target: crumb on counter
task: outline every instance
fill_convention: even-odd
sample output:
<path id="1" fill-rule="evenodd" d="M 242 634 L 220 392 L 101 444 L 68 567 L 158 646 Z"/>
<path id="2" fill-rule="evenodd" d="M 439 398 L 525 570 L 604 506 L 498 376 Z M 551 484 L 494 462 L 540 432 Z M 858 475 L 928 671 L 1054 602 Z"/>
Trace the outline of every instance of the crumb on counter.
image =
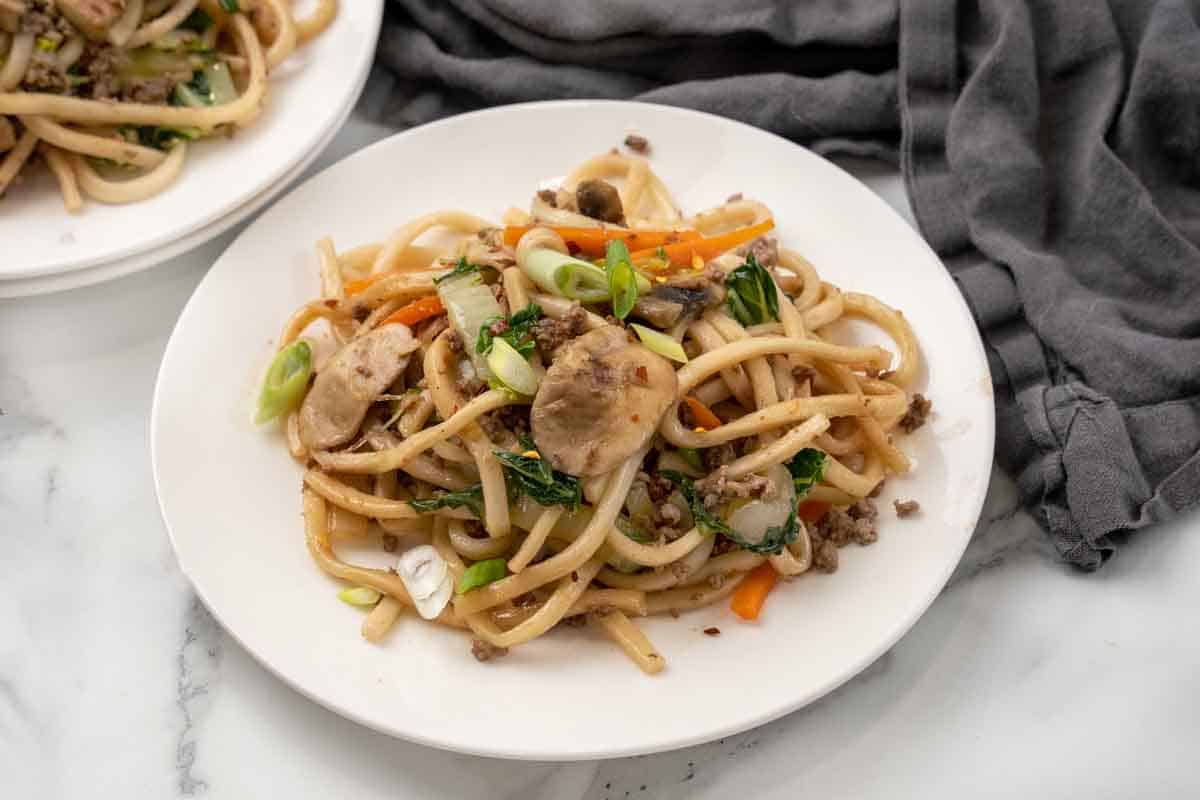
<path id="1" fill-rule="evenodd" d="M 894 500 L 893 505 L 896 513 L 898 517 L 903 518 L 911 517 L 920 511 L 920 505 L 918 501 L 914 500 Z"/>

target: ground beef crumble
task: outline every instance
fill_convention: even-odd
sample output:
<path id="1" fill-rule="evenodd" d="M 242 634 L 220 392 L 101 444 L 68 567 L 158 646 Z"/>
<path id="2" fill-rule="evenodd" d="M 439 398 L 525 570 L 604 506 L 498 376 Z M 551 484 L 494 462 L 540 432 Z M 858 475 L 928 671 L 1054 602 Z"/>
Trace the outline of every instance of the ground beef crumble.
<path id="1" fill-rule="evenodd" d="M 473 639 L 471 645 L 471 652 L 478 662 L 486 662 L 504 656 L 508 654 L 508 649 L 503 647 L 497 647 L 481 639 Z"/>
<path id="2" fill-rule="evenodd" d="M 907 518 L 917 514 L 920 510 L 920 505 L 918 501 L 914 500 L 895 500 L 893 504 L 896 514 L 900 518 Z"/>
<path id="3" fill-rule="evenodd" d="M 576 302 L 562 319 L 543 317 L 533 326 L 533 335 L 539 349 L 546 358 L 552 358 L 553 353 L 566 342 L 583 334 L 587 328 L 587 312 Z"/>
<path id="4" fill-rule="evenodd" d="M 552 208 L 557 208 L 557 195 L 555 191 L 550 189 L 542 189 L 537 192 L 537 197 Z"/>
<path id="5" fill-rule="evenodd" d="M 838 567 L 838 548 L 853 543 L 867 545 L 877 541 L 876 521 L 878 517 L 878 511 L 874 503 L 867 497 L 844 510 L 834 509 L 826 513 L 814 526 L 810 526 L 809 533 L 813 555 L 813 567 L 821 573 L 833 573 Z"/>
<path id="6" fill-rule="evenodd" d="M 738 248 L 735 252 L 740 256 L 753 255 L 758 264 L 763 267 L 769 269 L 777 265 L 778 261 L 778 242 L 776 238 L 771 236 L 761 236 Z"/>
<path id="7" fill-rule="evenodd" d="M 931 412 L 932 402 L 919 393 L 913 395 L 908 409 L 897 425 L 906 433 L 911 433 L 925 424 Z"/>
<path id="8" fill-rule="evenodd" d="M 740 480 L 729 478 L 727 466 L 722 466 L 713 473 L 696 483 L 696 488 L 701 494 L 705 507 L 713 511 L 729 499 L 758 498 L 771 495 L 775 489 L 773 482 L 764 476 L 750 474 Z"/>

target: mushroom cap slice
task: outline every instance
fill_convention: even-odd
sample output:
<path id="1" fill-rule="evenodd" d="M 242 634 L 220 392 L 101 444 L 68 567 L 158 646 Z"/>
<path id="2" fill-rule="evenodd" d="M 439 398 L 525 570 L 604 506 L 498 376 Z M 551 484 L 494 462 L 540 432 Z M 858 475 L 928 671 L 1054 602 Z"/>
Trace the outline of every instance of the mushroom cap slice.
<path id="1" fill-rule="evenodd" d="M 542 380 L 531 410 L 532 436 L 542 456 L 556 469 L 575 476 L 593 476 L 611 471 L 650 441 L 662 417 L 676 399 L 678 383 L 674 369 L 668 361 L 635 342 L 629 340 L 624 329 L 611 324 L 582 335 L 564 346 Z"/>
<path id="2" fill-rule="evenodd" d="M 407 366 L 410 354 L 420 346 L 406 325 L 390 324 L 376 329 L 362 337 L 348 343 L 332 356 L 318 373 L 300 408 L 299 431 L 301 441 L 311 450 L 325 450 L 345 444 L 354 437 L 371 405 L 396 379 Z"/>

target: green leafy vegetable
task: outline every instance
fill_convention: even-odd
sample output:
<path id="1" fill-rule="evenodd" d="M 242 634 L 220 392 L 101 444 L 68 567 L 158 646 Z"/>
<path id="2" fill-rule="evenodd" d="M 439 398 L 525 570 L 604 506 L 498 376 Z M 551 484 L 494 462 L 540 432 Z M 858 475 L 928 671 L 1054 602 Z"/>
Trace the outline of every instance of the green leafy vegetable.
<path id="1" fill-rule="evenodd" d="M 719 533 L 732 541 L 745 550 L 760 554 L 776 554 L 782 551 L 783 547 L 795 541 L 799 534 L 799 522 L 794 506 L 783 526 L 775 526 L 768 528 L 760 542 L 750 542 L 716 515 L 709 511 L 691 479 L 676 471 L 662 470 L 659 474 L 676 484 L 688 505 L 698 529 L 706 535 Z"/>
<path id="2" fill-rule="evenodd" d="M 452 508 L 467 507 L 479 518 L 483 518 L 483 496 L 481 484 L 475 484 L 461 490 L 435 492 L 432 498 L 421 500 L 415 499 L 409 501 L 410 506 L 420 513 L 429 513 L 444 508 Z"/>
<path id="3" fill-rule="evenodd" d="M 506 577 L 507 573 L 507 566 L 504 558 L 494 558 L 476 562 L 465 570 L 457 585 L 456 591 L 460 595 Z"/>
<path id="4" fill-rule="evenodd" d="M 624 319 L 632 310 L 638 296 L 638 288 L 637 275 L 633 268 L 629 250 L 625 243 L 617 238 L 608 243 L 606 254 L 606 271 L 612 303 L 613 313 L 618 319 Z"/>
<path id="5" fill-rule="evenodd" d="M 770 274 L 757 261 L 752 254 L 747 256 L 745 263 L 731 272 L 725 281 L 728 292 L 727 302 L 731 313 L 744 327 L 779 319 L 778 298 L 774 282 Z"/>
<path id="6" fill-rule="evenodd" d="M 181 23 L 180 28 L 192 31 L 196 33 L 204 33 L 213 23 L 213 18 L 202 9 L 197 8 Z"/>
<path id="7" fill-rule="evenodd" d="M 118 130 L 127 140 L 134 141 L 143 146 L 161 150 L 169 149 L 174 142 L 181 140 L 191 141 L 199 138 L 202 132 L 194 128 L 183 128 L 179 129 L 155 126 L 124 126 Z"/>
<path id="8" fill-rule="evenodd" d="M 506 328 L 497 336 L 509 344 L 521 355 L 528 358 L 536 346 L 532 333 L 534 325 L 543 315 L 543 310 L 537 304 L 531 303 L 516 313 L 507 318 L 496 316 L 485 321 L 481 326 L 476 345 L 476 352 L 485 355 L 490 352 L 495 336 L 490 332 L 490 328 L 498 322 L 506 322 Z"/>
<path id="9" fill-rule="evenodd" d="M 462 276 L 479 272 L 479 267 L 475 265 L 468 263 L 465 258 L 459 258 L 454 268 L 448 273 L 434 279 L 434 284 L 439 284 L 445 281 L 455 279 Z"/>
<path id="10" fill-rule="evenodd" d="M 504 467 L 510 487 L 528 496 L 542 506 L 563 506 L 570 511 L 578 510 L 582 497 L 581 487 L 577 478 L 555 470 L 543 458 L 494 449 L 494 454 Z M 526 452 L 538 452 L 531 448 Z"/>
<path id="11" fill-rule="evenodd" d="M 237 13 L 241 10 L 239 4 L 238 0 L 219 0 L 219 4 L 222 9 L 228 13 Z"/>
<path id="12" fill-rule="evenodd" d="M 812 489 L 811 488 L 823 478 L 827 462 L 827 457 L 822 451 L 811 448 L 804 448 L 785 464 L 792 477 L 797 503 Z"/>
<path id="13" fill-rule="evenodd" d="M 306 393 L 309 379 L 312 372 L 312 354 L 310 345 L 305 340 L 300 340 L 285 348 L 277 354 L 267 371 L 259 398 L 256 424 L 263 424 L 289 411 L 300 403 Z"/>

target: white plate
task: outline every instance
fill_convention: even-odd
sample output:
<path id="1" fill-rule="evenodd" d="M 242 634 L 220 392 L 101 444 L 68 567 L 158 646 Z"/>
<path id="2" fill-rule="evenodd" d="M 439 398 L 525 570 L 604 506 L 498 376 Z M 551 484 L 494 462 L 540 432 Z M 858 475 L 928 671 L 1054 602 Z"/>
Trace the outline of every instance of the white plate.
<path id="1" fill-rule="evenodd" d="M 0 263 L 0 280 L 26 278 L 78 270 L 150 254 L 136 262 L 146 267 L 161 260 L 152 253 L 188 236 L 191 246 L 204 241 L 196 236 L 224 218 L 231 225 L 253 210 L 251 201 L 285 177 L 340 125 L 358 97 L 369 70 L 382 15 L 382 0 L 342 1 L 338 17 L 326 32 L 298 51 L 273 77 L 262 117 L 232 140 L 200 142 L 190 153 L 182 176 L 162 194 L 141 203 L 115 207 L 89 201 L 76 216 L 65 213 L 52 177 L 40 169 L 4 197 L 4 213 L 0 215 L 0 240 L 6 244 Z"/>
<path id="2" fill-rule="evenodd" d="M 500 108 L 456 117 L 391 137 L 330 168 L 293 191 L 250 226 L 209 272 L 184 311 L 163 357 L 152 416 L 152 454 L 160 505 L 182 568 L 214 615 L 257 659 L 305 695 L 361 723 L 416 742 L 482 755 L 531 759 L 586 759 L 646 753 L 690 745 L 761 724 L 813 701 L 865 668 L 909 629 L 942 588 L 970 538 L 985 492 L 993 453 L 992 389 L 981 343 L 965 304 L 938 259 L 908 225 L 858 181 L 809 151 L 739 123 L 680 109 L 628 103 L 571 101 Z M 479 664 L 469 654 L 466 636 L 405 617 L 383 647 L 364 643 L 358 633 L 362 613 L 336 600 L 337 584 L 312 565 L 303 547 L 299 505 L 300 474 L 277 434 L 256 431 L 250 421 L 257 380 L 270 357 L 273 340 L 292 309 L 318 293 L 313 239 L 330 233 L 341 248 L 379 239 L 404 220 L 440 207 L 459 207 L 497 219 L 509 205 L 525 205 L 539 181 L 563 174 L 579 160 L 618 144 L 630 128 L 652 141 L 654 166 L 686 210 L 710 207 L 737 190 L 765 201 L 775 211 L 781 240 L 807 255 L 826 278 L 848 289 L 870 292 L 905 311 L 925 349 L 929 369 L 922 380 L 936 407 L 934 421 L 904 443 L 920 464 L 913 476 L 890 481 L 883 497 L 879 543 L 845 550 L 837 574 L 805 576 L 774 591 L 759 624 L 738 623 L 723 603 L 682 617 L 649 620 L 645 627 L 670 664 L 658 677 L 644 677 L 610 644 L 575 629 L 557 631 L 493 663 Z M 892 496 L 919 499 L 924 510 L 918 519 L 898 521 L 889 508 Z M 715 624 L 719 638 L 701 634 Z"/>

